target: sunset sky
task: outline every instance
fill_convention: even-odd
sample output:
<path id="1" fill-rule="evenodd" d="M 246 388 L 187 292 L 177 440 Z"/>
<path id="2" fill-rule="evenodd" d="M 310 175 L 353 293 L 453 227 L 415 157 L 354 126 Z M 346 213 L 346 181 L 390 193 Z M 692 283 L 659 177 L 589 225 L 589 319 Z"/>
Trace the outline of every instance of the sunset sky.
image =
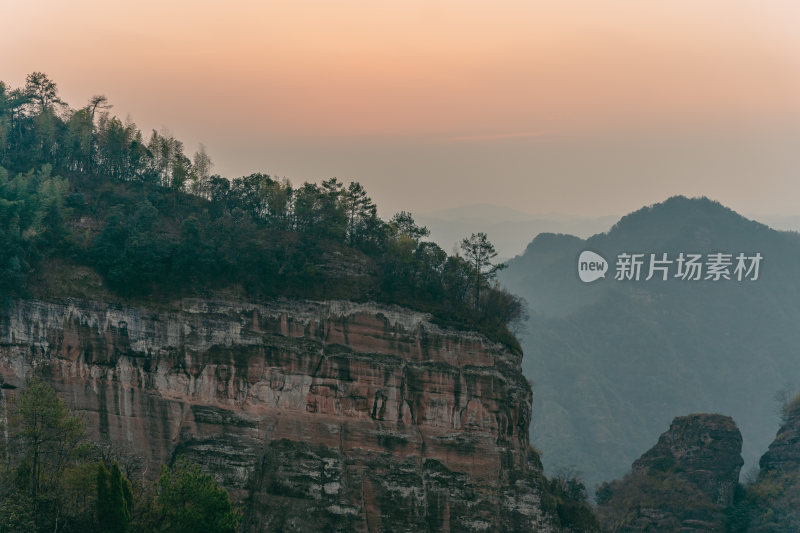
<path id="1" fill-rule="evenodd" d="M 745 213 L 800 214 L 800 2 L 795 0 L 545 1 L 406 0 L 402 1 L 295 0 L 290 2 L 193 0 L 119 2 L 87 1 L 0 0 L 0 79 L 19 87 L 31 70 L 44 71 L 57 82 L 63 99 L 79 108 L 95 93 L 107 94 L 119 117 L 129 116 L 145 131 L 164 128 L 185 142 L 189 152 L 204 142 L 218 172 L 230 178 L 259 170 L 298 182 L 334 176 L 363 183 L 386 215 L 402 208 L 419 212 L 486 201 L 534 213 L 621 214 L 676 194 L 707 195 Z"/>

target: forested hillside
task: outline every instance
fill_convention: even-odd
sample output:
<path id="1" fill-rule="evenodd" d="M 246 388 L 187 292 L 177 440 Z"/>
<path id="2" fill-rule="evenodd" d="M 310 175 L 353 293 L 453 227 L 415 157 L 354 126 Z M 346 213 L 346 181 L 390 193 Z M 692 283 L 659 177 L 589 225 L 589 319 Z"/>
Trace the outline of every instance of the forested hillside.
<path id="1" fill-rule="evenodd" d="M 60 99 L 56 84 L 41 72 L 29 74 L 25 86 L 13 89 L 0 81 L 0 248 L 0 289 L 5 296 L 26 294 L 104 296 L 152 299 L 224 291 L 256 297 L 339 298 L 397 303 L 432 312 L 442 322 L 471 326 L 519 348 L 506 326 L 519 318 L 524 310 L 519 300 L 495 286 L 490 244 L 476 236 L 461 256 L 449 256 L 438 245 L 424 240 L 428 230 L 417 225 L 409 213 L 400 212 L 387 222 L 378 217 L 376 206 L 359 182 L 346 184 L 336 178 L 298 185 L 260 172 L 231 180 L 211 173 L 213 163 L 202 147 L 190 158 L 180 140 L 154 131 L 146 136 L 133 122 L 124 122 L 111 114 L 108 98 L 94 95 L 85 106 L 74 110 Z"/>

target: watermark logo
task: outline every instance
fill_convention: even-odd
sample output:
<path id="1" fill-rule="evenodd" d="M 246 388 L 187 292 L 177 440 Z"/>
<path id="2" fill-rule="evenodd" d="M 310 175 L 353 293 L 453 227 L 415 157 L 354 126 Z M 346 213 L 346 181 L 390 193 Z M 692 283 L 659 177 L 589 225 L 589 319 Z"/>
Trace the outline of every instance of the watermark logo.
<path id="1" fill-rule="evenodd" d="M 578 259 L 578 274 L 582 282 L 586 283 L 590 283 L 604 277 L 608 269 L 608 262 L 601 255 L 585 249 L 580 255 Z"/>
<path id="2" fill-rule="evenodd" d="M 763 258 L 762 254 L 757 252 L 752 254 L 719 252 L 703 254 L 697 253 L 680 253 L 671 255 L 667 253 L 641 253 L 623 252 L 616 255 L 614 281 L 648 281 L 653 279 L 661 281 L 672 279 L 684 281 L 755 281 L 759 279 L 761 265 Z M 589 283 L 604 277 L 609 267 L 605 258 L 595 252 L 586 250 L 580 253 L 578 261 L 578 273 L 582 282 Z"/>
<path id="3" fill-rule="evenodd" d="M 720 252 L 704 254 L 682 252 L 673 257 L 667 254 L 620 253 L 617 257 L 615 279 L 619 281 L 633 281 L 657 279 L 665 281 L 671 278 L 686 281 L 697 281 L 701 280 L 716 282 L 724 280 L 731 281 L 755 281 L 759 279 L 760 267 L 763 257 L 760 252 L 750 255 L 743 253 L 736 254 Z"/>

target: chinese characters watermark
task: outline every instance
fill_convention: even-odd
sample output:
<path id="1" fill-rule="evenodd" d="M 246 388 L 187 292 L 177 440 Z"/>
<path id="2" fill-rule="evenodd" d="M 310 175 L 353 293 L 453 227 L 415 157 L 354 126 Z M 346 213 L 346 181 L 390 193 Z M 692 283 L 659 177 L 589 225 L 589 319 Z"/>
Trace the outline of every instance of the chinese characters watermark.
<path id="1" fill-rule="evenodd" d="M 686 281 L 758 281 L 763 256 L 758 252 L 751 255 L 719 252 L 703 254 L 682 252 L 676 255 L 665 253 L 632 253 L 622 252 L 616 256 L 614 280 L 621 281 L 659 280 L 664 281 L 671 279 Z M 595 252 L 585 251 L 579 256 L 578 271 L 581 280 L 588 283 L 605 276 L 608 266 L 604 258 Z"/>

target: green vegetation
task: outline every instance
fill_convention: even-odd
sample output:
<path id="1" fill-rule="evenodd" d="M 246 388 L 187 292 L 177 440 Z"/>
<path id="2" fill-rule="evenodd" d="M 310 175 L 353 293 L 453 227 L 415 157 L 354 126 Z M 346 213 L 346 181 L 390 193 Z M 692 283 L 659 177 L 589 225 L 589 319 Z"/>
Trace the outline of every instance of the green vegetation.
<path id="1" fill-rule="evenodd" d="M 497 255 L 494 246 L 489 242 L 486 233 L 480 232 L 476 234 L 472 234 L 470 238 L 465 238 L 460 242 L 460 247 L 463 252 L 468 263 L 473 267 L 474 287 L 474 302 L 477 307 L 481 299 L 481 288 L 486 285 L 488 281 L 496 280 L 497 272 L 506 267 L 505 263 L 496 265 L 491 262 Z"/>
<path id="2" fill-rule="evenodd" d="M 467 240 L 466 257 L 450 256 L 435 244 L 424 240 L 428 230 L 416 225 L 410 214 L 401 212 L 387 222 L 378 217 L 377 208 L 359 182 L 344 183 L 335 178 L 297 186 L 260 172 L 231 180 L 210 173 L 212 164 L 203 147 L 191 158 L 185 154 L 182 142 L 154 131 L 147 138 L 135 125 L 112 116 L 105 96 L 95 96 L 81 109 L 70 109 L 58 97 L 57 86 L 42 73 L 32 73 L 23 88 L 11 89 L 0 81 L 0 244 L 7 251 L 0 260 L 0 294 L 7 296 L 40 291 L 57 294 L 69 268 L 88 267 L 101 275 L 103 286 L 123 298 L 164 298 L 224 291 L 256 297 L 339 298 L 396 303 L 431 312 L 440 321 L 478 329 L 518 350 L 518 343 L 507 327 L 521 319 L 525 309 L 520 300 L 499 288 L 494 280 L 493 247 L 480 233 Z M 47 276 L 48 268 L 60 271 L 55 283 Z"/>
<path id="3" fill-rule="evenodd" d="M 549 515 L 553 517 L 556 524 L 564 531 L 579 533 L 596 533 L 602 531 L 601 527 L 587 493 L 584 483 L 577 477 L 576 473 L 568 469 L 563 469 L 549 479 L 541 473 L 542 469 L 540 452 L 530 445 L 528 458 L 529 462 L 538 466 L 539 473 L 535 474 L 538 479 L 537 485 L 541 488 L 541 508 Z"/>
<path id="4" fill-rule="evenodd" d="M 800 530 L 800 473 L 796 471 L 786 472 L 771 471 L 763 472 L 755 482 L 740 489 L 741 493 L 735 504 L 729 513 L 729 530 L 734 532 L 743 531 L 770 533 Z"/>
<path id="5" fill-rule="evenodd" d="M 154 492 L 142 522 L 146 529 L 163 533 L 192 533 L 198 531 L 213 533 L 235 533 L 242 519 L 242 513 L 233 506 L 226 491 L 209 475 L 203 472 L 199 465 L 190 462 L 183 458 L 179 458 L 171 469 L 163 465 L 161 474 L 154 486 Z"/>
<path id="6" fill-rule="evenodd" d="M 597 490 L 598 516 L 606 531 L 625 531 L 627 527 L 643 531 L 678 531 L 687 519 L 713 523 L 716 517 L 722 518 L 723 509 L 707 494 L 699 490 L 697 486 L 670 469 L 663 470 L 651 469 L 646 472 L 638 471 L 630 473 L 620 480 L 602 484 Z"/>
<path id="7" fill-rule="evenodd" d="M 601 531 L 600 524 L 589 502 L 585 485 L 576 477 L 553 476 L 547 483 L 546 488 L 551 505 L 555 507 L 555 515 L 558 519 L 560 525 L 569 531 L 589 533 Z"/>
<path id="8" fill-rule="evenodd" d="M 41 380 L 36 379 L 29 382 L 25 390 L 7 400 L 7 438 L 3 441 L 2 460 L 0 467 L 2 507 L 0 511 L 0 529 L 4 531 L 59 531 L 59 522 L 71 522 L 70 509 L 86 510 L 78 503 L 93 492 L 92 488 L 75 482 L 82 478 L 82 467 L 87 459 L 90 447 L 84 438 L 84 425 L 82 419 L 71 413 L 57 397 L 54 390 Z"/>
<path id="9" fill-rule="evenodd" d="M 98 463 L 96 484 L 97 490 L 97 518 L 100 529 L 103 533 L 124 533 L 130 530 L 130 521 L 133 508 L 133 494 L 130 482 L 121 472 L 118 463 L 114 461 L 110 472 L 104 463 Z"/>
<path id="10" fill-rule="evenodd" d="M 6 437 L 0 441 L 0 532 L 121 533 L 132 531 L 159 533 L 177 533 L 195 531 L 222 533 L 235 532 L 241 520 L 241 512 L 233 507 L 226 491 L 196 465 L 179 458 L 171 469 L 164 466 L 160 478 L 153 485 L 134 488 L 115 460 L 108 469 L 100 449 L 86 439 L 83 420 L 67 408 L 50 386 L 39 378 L 28 380 L 24 389 L 15 393 L 4 392 L 8 424 L 0 428 Z"/>

